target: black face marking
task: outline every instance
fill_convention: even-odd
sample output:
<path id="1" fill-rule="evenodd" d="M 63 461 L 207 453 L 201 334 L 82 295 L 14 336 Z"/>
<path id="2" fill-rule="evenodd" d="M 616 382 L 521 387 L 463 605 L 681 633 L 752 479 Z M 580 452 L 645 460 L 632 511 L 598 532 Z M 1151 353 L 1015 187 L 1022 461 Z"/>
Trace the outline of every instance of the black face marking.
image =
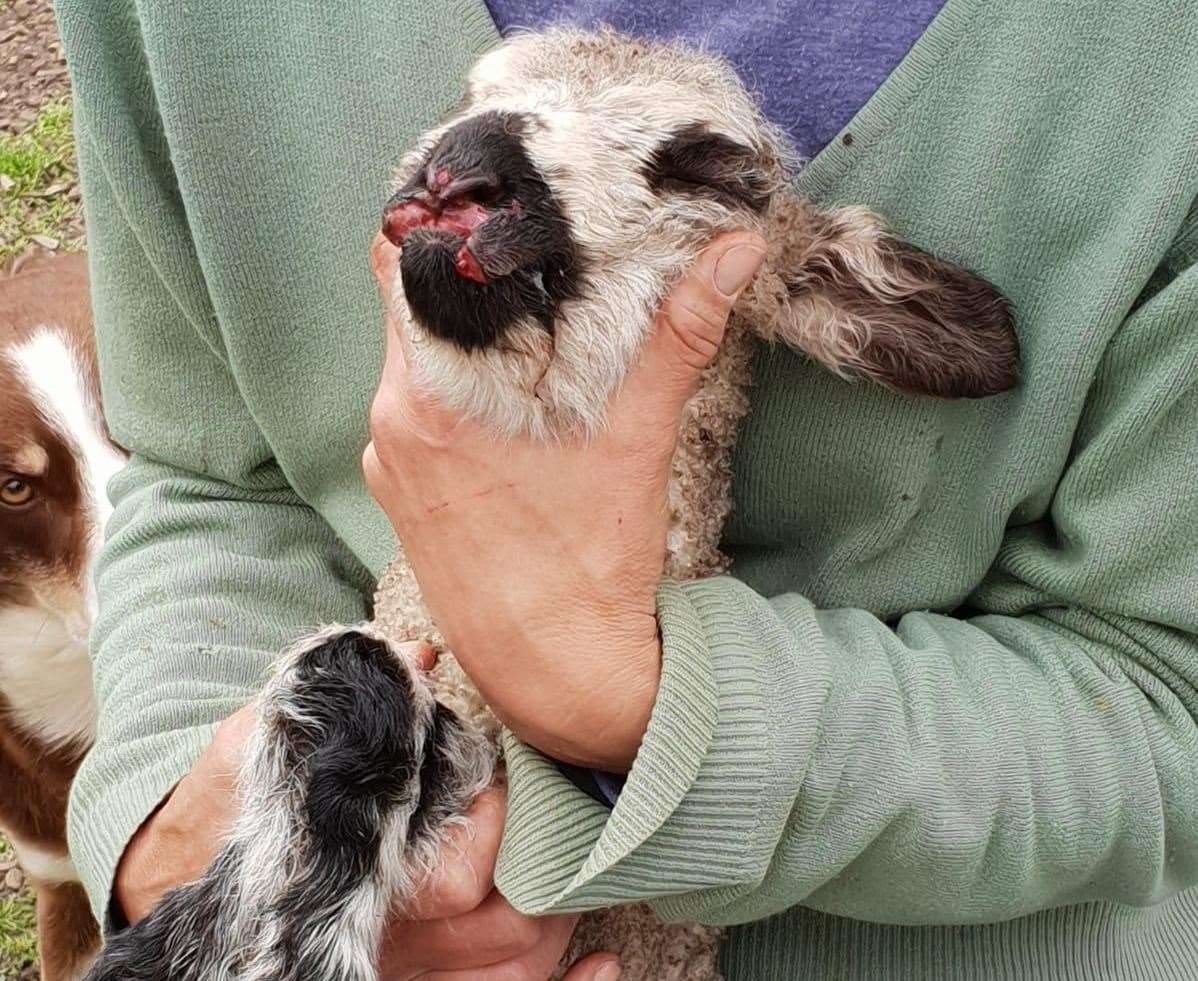
<path id="1" fill-rule="evenodd" d="M 402 251 L 400 266 L 406 300 L 413 315 L 431 334 L 468 351 L 493 347 L 514 324 L 530 316 L 547 331 L 552 331 L 554 302 L 547 292 L 539 288 L 533 272 L 517 271 L 482 285 L 466 279 L 455 270 L 456 256 L 462 244 L 462 239 L 441 231 L 419 230 L 411 234 Z"/>
<path id="2" fill-rule="evenodd" d="M 734 206 L 745 207 L 757 213 L 762 212 L 768 203 L 771 191 L 770 182 L 763 172 L 760 159 L 752 149 L 726 136 L 713 132 L 704 125 L 697 123 L 682 127 L 656 149 L 645 167 L 644 172 L 651 188 L 658 193 L 686 193 L 715 196 Z"/>
<path id="3" fill-rule="evenodd" d="M 454 265 L 467 238 L 446 228 L 429 227 L 412 230 L 402 245 L 400 267 L 406 299 L 413 314 L 430 333 L 469 351 L 494 346 L 515 323 L 530 319 L 551 333 L 558 305 L 579 293 L 580 254 L 559 204 L 525 150 L 523 136 L 533 124 L 521 115 L 489 112 L 466 120 L 449 130 L 429 155 L 412 181 L 395 196 L 400 200 L 425 191 L 429 176 L 447 175 L 454 181 L 478 177 L 487 189 L 476 201 L 492 215 L 469 235 L 469 247 L 489 281 L 481 283 L 463 277 Z"/>

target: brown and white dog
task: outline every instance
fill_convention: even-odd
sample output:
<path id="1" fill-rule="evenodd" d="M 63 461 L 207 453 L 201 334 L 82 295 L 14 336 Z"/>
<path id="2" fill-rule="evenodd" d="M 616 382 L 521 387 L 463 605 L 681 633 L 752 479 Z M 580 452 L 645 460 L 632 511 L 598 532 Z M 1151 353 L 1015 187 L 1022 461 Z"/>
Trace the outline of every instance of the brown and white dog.
<path id="1" fill-rule="evenodd" d="M 105 483 L 123 465 L 123 454 L 110 440 L 100 414 L 85 257 L 74 255 L 40 261 L 0 281 L 0 788 L 0 829 L 9 839 L 36 892 L 43 980 L 60 981 L 82 977 L 99 946 L 98 931 L 67 849 L 65 831 L 67 796 L 77 765 L 92 739 L 95 711 L 87 638 L 95 606 L 90 570 L 108 511 Z"/>

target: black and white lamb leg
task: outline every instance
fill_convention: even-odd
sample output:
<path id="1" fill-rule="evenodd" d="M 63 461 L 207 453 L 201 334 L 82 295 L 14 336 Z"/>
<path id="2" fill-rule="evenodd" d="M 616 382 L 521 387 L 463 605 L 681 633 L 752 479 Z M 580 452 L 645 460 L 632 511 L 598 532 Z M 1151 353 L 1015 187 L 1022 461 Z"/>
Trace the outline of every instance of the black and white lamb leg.
<path id="1" fill-rule="evenodd" d="M 170 892 L 145 919 L 110 940 L 86 981 L 374 981 L 378 943 L 390 909 L 411 892 L 436 860 L 441 842 L 493 775 L 494 750 L 487 740 L 434 700 L 421 674 L 371 628 L 329 628 L 290 652 L 262 695 L 260 720 L 251 738 L 241 778 L 241 809 L 228 842 L 200 880 Z"/>

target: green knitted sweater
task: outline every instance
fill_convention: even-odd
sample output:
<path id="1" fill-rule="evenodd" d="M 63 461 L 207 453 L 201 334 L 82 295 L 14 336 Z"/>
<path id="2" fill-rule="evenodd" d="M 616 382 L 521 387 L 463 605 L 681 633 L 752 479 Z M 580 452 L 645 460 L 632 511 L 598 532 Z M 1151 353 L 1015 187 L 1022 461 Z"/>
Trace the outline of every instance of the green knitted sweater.
<path id="1" fill-rule="evenodd" d="M 664 679 L 648 735 L 614 811 L 592 801 L 535 752 L 508 740 L 512 802 L 497 881 L 519 908 L 545 912 L 648 899 L 666 916 L 733 925 L 723 957 L 729 979 L 1177 979 L 1198 977 L 1198 90 L 1198 7 L 1178 0 L 952 0 L 843 134 L 801 173 L 799 190 L 820 201 L 868 204 L 913 242 L 977 268 L 1015 301 L 1026 377 L 1015 393 L 973 404 L 916 400 L 839 380 L 783 349 L 761 350 L 753 411 L 738 451 L 730 577 L 660 587 Z M 326 2 L 57 0 L 74 81 L 106 405 L 113 433 L 134 455 L 112 489 L 117 508 L 99 570 L 101 609 L 94 645 L 101 722 L 72 797 L 71 845 L 97 910 L 103 911 L 122 846 L 209 740 L 214 723 L 253 696 L 281 645 L 321 622 L 365 617 L 372 585 L 393 551 L 392 531 L 359 478 L 367 407 L 380 365 L 380 314 L 365 259 L 392 163 L 456 99 L 464 69 L 496 36 L 480 0 Z"/>

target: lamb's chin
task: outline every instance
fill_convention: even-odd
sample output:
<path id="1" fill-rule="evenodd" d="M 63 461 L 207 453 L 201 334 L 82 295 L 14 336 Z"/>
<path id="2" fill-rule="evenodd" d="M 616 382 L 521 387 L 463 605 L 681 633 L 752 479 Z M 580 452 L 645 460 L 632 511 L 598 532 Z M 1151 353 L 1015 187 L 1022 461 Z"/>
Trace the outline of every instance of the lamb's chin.
<path id="1" fill-rule="evenodd" d="M 500 346 L 469 351 L 429 333 L 410 315 L 402 327 L 409 340 L 410 380 L 446 406 L 481 424 L 499 439 L 529 438 L 550 441 L 560 438 L 570 426 L 567 420 L 576 413 L 559 411 L 559 407 L 539 397 L 538 390 L 553 361 L 553 339 L 539 324 L 521 324 L 509 330 Z"/>
<path id="2" fill-rule="evenodd" d="M 409 323 L 411 374 L 414 382 L 447 406 L 478 422 L 500 439 L 529 439 L 548 442 L 590 438 L 605 428 L 609 391 L 597 389 L 592 380 L 572 377 L 568 367 L 554 357 L 553 338 L 538 325 L 526 324 L 511 331 L 500 347 L 469 352 L 426 333 L 417 324 Z"/>

